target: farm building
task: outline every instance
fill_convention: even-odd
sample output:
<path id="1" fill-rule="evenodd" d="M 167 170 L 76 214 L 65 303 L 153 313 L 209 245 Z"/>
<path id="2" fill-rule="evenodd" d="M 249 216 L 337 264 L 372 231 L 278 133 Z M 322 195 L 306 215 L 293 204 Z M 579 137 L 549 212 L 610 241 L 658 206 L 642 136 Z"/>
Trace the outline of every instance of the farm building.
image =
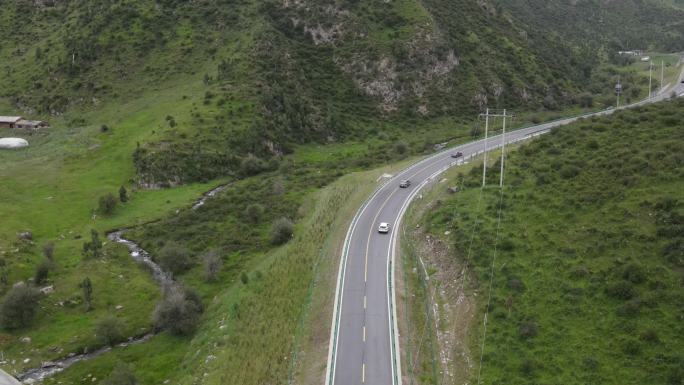
<path id="1" fill-rule="evenodd" d="M 17 120 L 15 127 L 19 129 L 30 129 L 35 130 L 48 127 L 48 123 L 43 121 L 33 120 L 28 120 L 22 119 L 18 121 Z"/>
<path id="2" fill-rule="evenodd" d="M 24 119 L 20 116 L 0 116 L 0 128 L 8 128 L 25 129 L 36 130 L 42 128 L 48 127 L 50 125 L 46 122 L 37 120 L 28 120 Z"/>
<path id="3" fill-rule="evenodd" d="M 19 116 L 0 116 L 0 128 L 15 128 L 17 122 L 23 118 Z"/>

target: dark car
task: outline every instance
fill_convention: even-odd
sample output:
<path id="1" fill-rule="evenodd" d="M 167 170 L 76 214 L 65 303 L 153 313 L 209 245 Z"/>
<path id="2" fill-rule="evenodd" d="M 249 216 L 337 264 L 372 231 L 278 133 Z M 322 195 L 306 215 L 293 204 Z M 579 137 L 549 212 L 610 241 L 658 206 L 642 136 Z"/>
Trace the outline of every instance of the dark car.
<path id="1" fill-rule="evenodd" d="M 459 158 L 463 156 L 463 153 L 459 151 L 459 152 L 452 153 L 451 156 L 453 158 Z"/>
<path id="2" fill-rule="evenodd" d="M 408 180 L 402 180 L 399 185 L 400 188 L 408 188 L 411 184 L 410 180 L 406 179 Z"/>

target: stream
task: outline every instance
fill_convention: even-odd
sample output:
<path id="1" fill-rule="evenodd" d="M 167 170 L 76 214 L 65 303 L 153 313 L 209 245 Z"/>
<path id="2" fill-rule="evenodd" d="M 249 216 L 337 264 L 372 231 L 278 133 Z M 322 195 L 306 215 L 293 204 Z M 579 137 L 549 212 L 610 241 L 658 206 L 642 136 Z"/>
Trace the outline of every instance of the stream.
<path id="1" fill-rule="evenodd" d="M 92 359 L 110 351 L 114 348 L 123 348 L 145 342 L 152 338 L 155 334 L 154 331 L 141 336 L 135 337 L 131 337 L 125 342 L 117 344 L 113 347 L 103 347 L 94 351 L 79 354 L 71 353 L 66 357 L 53 361 L 49 361 L 43 362 L 39 368 L 30 369 L 14 376 L 24 384 L 32 384 L 54 375 L 66 369 L 75 363 Z M 174 283 L 173 277 L 162 269 L 157 263 L 153 261 L 149 253 L 133 241 L 123 237 L 124 232 L 130 229 L 125 228 L 107 233 L 107 239 L 113 242 L 121 244 L 127 247 L 130 255 L 135 261 L 144 265 L 149 269 L 154 280 L 162 287 L 169 285 Z M 190 208 L 194 210 L 204 205 L 208 199 L 214 198 L 217 194 L 226 189 L 229 185 L 221 185 L 203 194 Z"/>

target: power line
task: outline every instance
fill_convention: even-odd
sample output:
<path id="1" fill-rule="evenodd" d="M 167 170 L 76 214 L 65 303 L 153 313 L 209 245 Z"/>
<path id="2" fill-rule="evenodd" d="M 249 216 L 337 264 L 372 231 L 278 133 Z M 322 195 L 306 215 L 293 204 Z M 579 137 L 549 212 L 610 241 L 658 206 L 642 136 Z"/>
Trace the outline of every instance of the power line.
<path id="1" fill-rule="evenodd" d="M 503 117 L 502 150 L 500 177 L 500 186 L 499 204 L 497 220 L 496 233 L 494 244 L 494 250 L 490 267 L 490 278 L 489 283 L 487 304 L 485 310 L 484 320 L 480 359 L 477 378 L 477 385 L 481 384 L 481 374 L 482 370 L 485 347 L 487 333 L 488 315 L 489 309 L 491 302 L 496 261 L 498 252 L 498 245 L 500 238 L 500 233 L 502 218 L 504 194 L 504 179 L 505 143 L 506 118 L 513 116 L 506 113 L 508 112 L 504 109 L 502 114 L 492 115 Z M 490 115 L 488 110 L 486 114 Z"/>
<path id="2" fill-rule="evenodd" d="M 482 178 L 482 187 L 485 187 L 486 183 L 487 157 L 488 148 L 487 147 L 488 141 L 489 119 L 491 117 L 502 117 L 503 119 L 502 148 L 501 168 L 500 187 L 504 186 L 503 185 L 504 153 L 505 153 L 505 140 L 506 118 L 511 118 L 514 116 L 508 114 L 505 108 L 502 113 L 490 113 L 490 109 L 488 107 L 485 114 L 480 114 L 480 117 L 485 116 L 485 127 L 484 150 L 483 175 Z"/>

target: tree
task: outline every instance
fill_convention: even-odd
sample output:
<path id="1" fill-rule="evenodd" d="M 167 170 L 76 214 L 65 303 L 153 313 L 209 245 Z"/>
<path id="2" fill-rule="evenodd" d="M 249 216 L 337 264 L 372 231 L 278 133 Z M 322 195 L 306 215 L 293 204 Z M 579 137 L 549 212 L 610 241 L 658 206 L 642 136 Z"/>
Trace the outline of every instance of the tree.
<path id="1" fill-rule="evenodd" d="M 128 201 L 128 197 L 126 188 L 122 185 L 119 190 L 119 198 L 120 202 L 124 203 Z"/>
<path id="2" fill-rule="evenodd" d="M 98 321 L 95 327 L 95 334 L 100 343 L 105 345 L 112 346 L 124 340 L 122 329 L 123 329 L 123 324 L 121 320 L 110 314 Z"/>
<path id="3" fill-rule="evenodd" d="M 55 246 L 54 242 L 50 241 L 47 242 L 42 245 L 42 250 L 43 254 L 47 260 L 52 261 L 54 260 L 54 250 Z"/>
<path id="4" fill-rule="evenodd" d="M 190 252 L 182 246 L 174 242 L 169 242 L 161 249 L 160 254 L 159 262 L 163 269 L 174 274 L 179 274 L 185 272 L 192 266 L 192 262 L 190 258 Z"/>
<path id="5" fill-rule="evenodd" d="M 403 157 L 407 155 L 409 149 L 407 143 L 401 141 L 394 144 L 394 150 L 399 156 Z"/>
<path id="6" fill-rule="evenodd" d="M 215 251 L 211 251 L 204 255 L 204 266 L 205 280 L 208 282 L 215 282 L 221 269 L 222 263 L 221 259 Z"/>
<path id="7" fill-rule="evenodd" d="M 90 311 L 92 308 L 92 294 L 93 290 L 91 280 L 87 277 L 86 277 L 79 286 L 82 288 L 83 292 L 83 298 L 85 306 L 85 311 Z"/>
<path id="8" fill-rule="evenodd" d="M 83 243 L 83 252 L 84 256 L 89 257 L 96 258 L 101 256 L 102 250 L 102 243 L 99 238 L 97 231 L 91 228 L 91 241 Z"/>
<path id="9" fill-rule="evenodd" d="M 158 330 L 167 330 L 171 333 L 177 335 L 187 335 L 191 334 L 195 331 L 199 321 L 200 316 L 203 311 L 203 306 L 199 297 L 194 291 L 189 290 L 185 290 L 178 284 L 166 289 L 163 299 L 157 305 L 153 314 L 153 323 Z"/>
<path id="10" fill-rule="evenodd" d="M 264 209 L 262 205 L 258 204 L 251 204 L 245 209 L 244 214 L 244 216 L 246 220 L 252 223 L 258 223 L 264 211 Z"/>
<path id="11" fill-rule="evenodd" d="M 276 245 L 280 245 L 285 243 L 292 237 L 293 233 L 293 229 L 294 225 L 289 219 L 285 218 L 281 218 L 273 223 L 271 234 L 271 240 L 272 244 Z"/>
<path id="12" fill-rule="evenodd" d="M 138 385 L 138 382 L 134 374 L 130 368 L 126 365 L 122 363 L 119 363 L 105 380 L 101 382 L 101 385 Z"/>
<path id="13" fill-rule="evenodd" d="M 534 322 L 524 321 L 526 322 L 521 322 L 518 329 L 519 333 L 520 336 L 524 339 L 529 339 L 535 337 L 538 333 L 538 327 L 536 323 Z"/>
<path id="14" fill-rule="evenodd" d="M 112 193 L 107 193 L 109 194 L 104 195 L 99 198 L 99 211 L 105 215 L 111 215 L 115 208 L 117 203 L 116 199 Z"/>
<path id="15" fill-rule="evenodd" d="M 33 320 L 38 309 L 40 292 L 34 288 L 22 282 L 11 288 L 0 308 L 0 324 L 7 329 L 16 329 L 28 326 Z"/>
<path id="16" fill-rule="evenodd" d="M 242 159 L 240 166 L 240 174 L 244 177 L 255 175 L 261 172 L 265 168 L 264 163 L 261 159 L 256 156 L 250 153 L 248 156 Z"/>
<path id="17" fill-rule="evenodd" d="M 49 260 L 45 259 L 36 267 L 36 271 L 34 277 L 34 282 L 38 285 L 44 283 L 47 279 L 49 275 L 49 273 L 51 269 L 51 264 Z"/>

